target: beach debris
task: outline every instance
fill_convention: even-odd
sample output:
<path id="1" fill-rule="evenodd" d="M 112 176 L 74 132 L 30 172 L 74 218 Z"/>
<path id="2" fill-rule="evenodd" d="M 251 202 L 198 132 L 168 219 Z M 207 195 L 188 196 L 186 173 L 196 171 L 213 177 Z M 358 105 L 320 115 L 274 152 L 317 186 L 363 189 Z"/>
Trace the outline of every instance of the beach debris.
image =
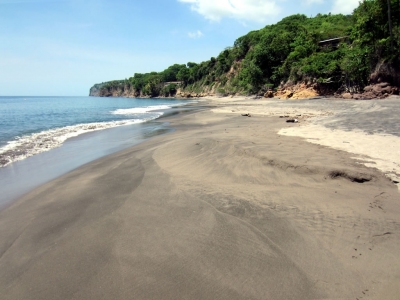
<path id="1" fill-rule="evenodd" d="M 288 118 L 290 116 L 286 115 L 282 115 L 278 118 Z"/>
<path id="2" fill-rule="evenodd" d="M 247 114 L 242 114 L 242 116 L 251 117 L 251 114 L 249 113 L 245 113 Z"/>
<path id="3" fill-rule="evenodd" d="M 289 119 L 285 121 L 288 123 L 298 123 L 298 119 Z"/>

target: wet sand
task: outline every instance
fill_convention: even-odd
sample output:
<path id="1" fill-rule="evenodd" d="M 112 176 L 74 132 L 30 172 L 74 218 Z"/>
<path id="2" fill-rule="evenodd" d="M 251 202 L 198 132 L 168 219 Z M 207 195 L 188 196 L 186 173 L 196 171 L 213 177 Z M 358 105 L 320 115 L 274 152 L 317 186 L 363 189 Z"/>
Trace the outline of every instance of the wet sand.
<path id="1" fill-rule="evenodd" d="M 224 102 L 213 100 L 214 109 L 168 118 L 175 131 L 85 165 L 34 190 L 0 211 L 0 299 L 398 299 L 400 271 L 400 197 L 396 185 L 378 169 L 363 165 L 348 152 L 308 142 L 304 138 L 277 134 L 283 128 L 288 130 L 303 124 L 288 124 L 278 116 L 279 105 L 260 102 Z M 254 109 L 252 117 L 242 117 L 238 106 L 247 111 Z M 262 113 L 263 109 L 275 106 L 278 114 Z M 335 117 L 328 109 L 325 117 Z"/>

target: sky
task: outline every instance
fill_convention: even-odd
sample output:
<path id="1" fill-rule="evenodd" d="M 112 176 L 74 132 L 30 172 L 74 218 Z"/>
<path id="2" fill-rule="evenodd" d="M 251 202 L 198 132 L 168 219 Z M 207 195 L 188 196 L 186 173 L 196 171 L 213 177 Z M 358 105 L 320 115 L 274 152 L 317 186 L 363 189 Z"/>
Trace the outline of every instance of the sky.
<path id="1" fill-rule="evenodd" d="M 320 13 L 337 13 L 350 14 L 358 5 L 359 0 L 153 0 L 0 0 L 0 96 L 88 96 L 90 87 L 94 84 L 112 80 L 129 78 L 136 73 L 159 72 L 176 63 L 201 62 L 216 56 L 227 47 L 232 46 L 235 40 L 249 32 L 277 22 L 284 17 L 301 12 L 310 17 Z"/>

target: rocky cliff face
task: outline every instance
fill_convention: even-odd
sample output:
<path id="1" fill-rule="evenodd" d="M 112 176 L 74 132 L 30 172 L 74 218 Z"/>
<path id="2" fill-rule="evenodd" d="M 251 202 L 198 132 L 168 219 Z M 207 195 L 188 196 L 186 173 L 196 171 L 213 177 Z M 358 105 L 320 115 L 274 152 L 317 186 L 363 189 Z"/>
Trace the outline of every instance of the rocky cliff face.
<path id="1" fill-rule="evenodd" d="M 141 97 L 140 93 L 138 93 L 135 89 L 128 87 L 109 88 L 105 88 L 100 84 L 96 84 L 90 89 L 89 96 L 104 97 L 126 97 L 128 98 Z"/>
<path id="2" fill-rule="evenodd" d="M 286 84 L 282 86 L 276 91 L 268 91 L 262 95 L 266 98 L 271 98 L 276 97 L 282 99 L 302 99 L 320 96 L 333 96 L 338 98 L 353 99 L 380 99 L 385 98 L 391 95 L 398 95 L 400 90 L 397 86 L 393 86 L 386 82 L 375 83 L 365 87 L 363 90 L 356 93 L 351 93 L 347 91 L 338 92 L 315 83 L 308 83 L 303 82 L 295 84 Z M 115 97 L 138 98 L 149 98 L 149 96 L 138 92 L 134 89 L 125 87 L 123 88 L 116 88 L 106 89 L 95 85 L 90 90 L 89 96 L 102 97 Z M 180 88 L 173 97 L 176 98 L 195 98 L 220 95 L 218 96 L 228 96 L 217 93 L 214 89 L 205 87 L 201 92 L 188 91 Z M 164 95 L 158 95 L 161 97 L 168 97 Z"/>
<path id="3" fill-rule="evenodd" d="M 360 100 L 377 99 L 382 99 L 394 95 L 399 95 L 400 89 L 398 86 L 385 82 L 373 83 L 365 87 L 361 90 L 352 92 L 344 90 L 336 91 L 325 86 L 316 83 L 312 84 L 303 82 L 293 85 L 285 85 L 279 88 L 276 92 L 272 91 L 267 91 L 264 95 L 265 98 L 271 98 L 276 97 L 282 99 L 300 99 L 311 98 L 319 96 L 329 96 L 339 98 Z"/>
<path id="4" fill-rule="evenodd" d="M 272 91 L 267 91 L 263 96 L 267 98 L 278 97 L 282 99 L 296 99 L 309 98 L 317 96 L 333 96 L 339 98 L 360 100 L 377 99 L 382 99 L 394 95 L 400 95 L 400 60 L 398 59 L 391 62 L 386 62 L 382 61 L 378 63 L 369 78 L 369 85 L 364 87 L 356 86 L 340 86 L 340 87 L 333 85 L 314 82 L 302 82 L 295 84 L 289 81 L 286 83 L 281 85 L 276 92 Z"/>
<path id="5" fill-rule="evenodd" d="M 90 88 L 89 96 L 93 96 L 98 97 L 100 96 L 101 86 L 101 84 L 95 84 L 94 86 Z"/>
<path id="6" fill-rule="evenodd" d="M 314 79 L 310 79 L 306 82 L 299 82 L 295 83 L 290 80 L 280 85 L 277 90 L 262 90 L 257 93 L 257 96 L 263 96 L 267 98 L 277 97 L 283 99 L 299 99 L 310 98 L 320 96 L 331 96 L 339 98 L 352 99 L 378 99 L 385 98 L 391 95 L 399 95 L 400 91 L 400 60 L 392 62 L 383 62 L 379 63 L 371 74 L 369 80 L 369 85 L 364 87 L 360 86 L 349 86 L 342 84 L 329 82 L 321 83 Z M 174 92 L 166 92 L 165 88 L 169 83 L 160 83 L 153 95 L 155 97 L 194 98 L 212 96 L 231 96 L 238 92 L 226 91 L 226 87 L 217 81 L 210 84 L 197 85 L 196 88 L 188 86 L 185 87 L 179 84 Z M 90 96 L 105 97 L 133 97 L 137 98 L 144 97 L 149 98 L 149 95 L 144 95 L 141 91 L 135 90 L 132 86 L 123 84 L 113 85 L 103 83 L 94 85 L 90 90 Z M 228 75 L 235 76 L 229 71 Z"/>

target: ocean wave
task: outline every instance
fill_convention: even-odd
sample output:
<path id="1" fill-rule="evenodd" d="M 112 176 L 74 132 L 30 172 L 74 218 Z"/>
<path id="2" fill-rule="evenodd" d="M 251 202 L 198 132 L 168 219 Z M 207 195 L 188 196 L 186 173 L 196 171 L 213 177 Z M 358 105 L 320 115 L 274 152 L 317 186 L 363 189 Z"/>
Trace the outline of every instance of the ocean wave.
<path id="1" fill-rule="evenodd" d="M 131 120 L 127 120 L 81 124 L 52 129 L 29 135 L 19 137 L 14 141 L 9 142 L 6 146 L 0 148 L 0 167 L 3 167 L 13 162 L 25 159 L 26 158 L 59 147 L 68 139 L 89 132 L 96 131 L 119 126 L 142 123 L 150 119 L 133 119 Z"/>
<path id="2" fill-rule="evenodd" d="M 113 114 L 118 115 L 126 115 L 143 114 L 147 113 L 151 111 L 162 110 L 171 108 L 171 106 L 165 105 L 159 105 L 157 106 L 153 106 L 141 107 L 125 109 L 118 109 L 114 111 L 110 112 Z"/>

